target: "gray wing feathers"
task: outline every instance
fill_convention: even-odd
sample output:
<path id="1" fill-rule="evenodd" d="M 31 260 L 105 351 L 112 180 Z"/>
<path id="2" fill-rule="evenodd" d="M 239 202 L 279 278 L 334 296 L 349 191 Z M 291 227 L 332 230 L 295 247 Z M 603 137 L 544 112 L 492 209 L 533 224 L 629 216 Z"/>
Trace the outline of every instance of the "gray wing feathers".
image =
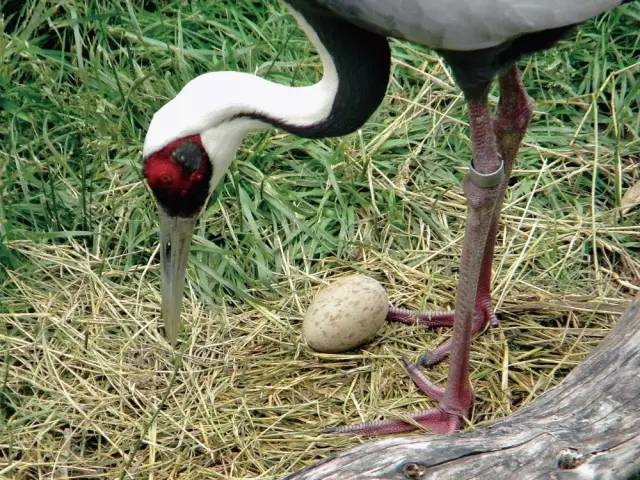
<path id="1" fill-rule="evenodd" d="M 326 6 L 338 15 L 377 32 L 417 42 L 435 48 L 457 50 L 473 50 L 491 47 L 523 34 L 579 23 L 621 4 L 622 0 L 315 0 Z"/>

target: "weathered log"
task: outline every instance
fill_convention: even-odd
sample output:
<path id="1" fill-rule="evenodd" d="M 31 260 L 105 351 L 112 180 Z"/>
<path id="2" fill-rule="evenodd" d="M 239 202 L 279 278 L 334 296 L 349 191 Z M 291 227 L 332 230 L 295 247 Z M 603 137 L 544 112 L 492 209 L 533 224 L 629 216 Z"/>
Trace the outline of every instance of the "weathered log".
<path id="1" fill-rule="evenodd" d="M 383 479 L 388 480 L 427 479 L 557 479 L 640 480 L 640 301 L 635 301 L 622 316 L 616 326 L 584 363 L 571 372 L 563 382 L 514 414 L 482 428 L 446 436 L 431 436 L 425 435 L 391 438 L 367 443 L 288 476 L 285 480 L 352 479 Z"/>

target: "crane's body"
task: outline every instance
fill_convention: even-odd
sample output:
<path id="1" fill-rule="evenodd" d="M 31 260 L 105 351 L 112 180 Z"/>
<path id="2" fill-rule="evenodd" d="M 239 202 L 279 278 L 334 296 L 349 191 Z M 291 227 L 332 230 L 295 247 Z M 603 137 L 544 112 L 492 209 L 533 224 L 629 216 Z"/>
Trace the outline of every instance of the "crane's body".
<path id="1" fill-rule="evenodd" d="M 361 27 L 384 35 L 407 40 L 438 50 L 471 51 L 507 45 L 514 40 L 525 35 L 580 23 L 620 4 L 620 0 L 481 0 L 463 1 L 421 0 L 316 0 L 340 17 L 348 20 Z"/>
<path id="2" fill-rule="evenodd" d="M 158 202 L 160 213 L 163 313 L 167 337 L 174 343 L 177 336 L 185 268 L 194 226 L 211 193 L 222 180 L 245 134 L 273 126 L 309 138 L 346 135 L 360 127 L 382 101 L 390 73 L 390 53 L 386 37 L 392 36 L 414 41 L 435 49 L 445 58 L 466 98 L 469 110 L 473 157 L 464 186 L 469 208 L 454 313 L 417 316 L 424 325 L 454 325 L 452 339 L 421 360 L 422 365 L 434 364 L 450 354 L 450 370 L 446 389 L 431 384 L 415 365 L 406 363 L 407 371 L 424 393 L 438 401 L 438 408 L 415 413 L 414 420 L 442 434 L 456 430 L 472 406 L 473 396 L 468 375 L 469 347 L 472 336 L 496 320 L 492 310 L 490 292 L 491 266 L 500 210 L 515 157 L 533 111 L 515 64 L 521 56 L 553 46 L 570 28 L 591 17 L 627 1 L 616 0 L 284 0 L 321 57 L 324 75 L 317 84 L 303 87 L 287 87 L 241 72 L 211 72 L 192 80 L 153 116 L 144 144 L 145 176 Z M 413 425 L 397 420 L 336 429 L 344 433 L 380 434 L 412 430 Z M 495 117 L 488 110 L 487 93 L 491 83 L 498 76 L 500 87 L 500 100 Z M 393 308 L 389 320 L 414 322 L 413 314 Z"/>

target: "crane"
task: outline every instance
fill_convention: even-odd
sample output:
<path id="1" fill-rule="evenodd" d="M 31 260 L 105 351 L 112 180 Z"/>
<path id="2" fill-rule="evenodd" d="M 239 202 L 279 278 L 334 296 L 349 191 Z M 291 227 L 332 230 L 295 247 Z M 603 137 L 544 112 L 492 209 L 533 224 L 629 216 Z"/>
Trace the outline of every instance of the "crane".
<path id="1" fill-rule="evenodd" d="M 453 325 L 452 338 L 414 364 L 404 361 L 408 374 L 425 394 L 438 402 L 437 407 L 412 414 L 413 421 L 437 433 L 455 432 L 473 405 L 473 393 L 469 378 L 469 351 L 473 335 L 496 321 L 491 302 L 490 279 L 500 211 L 517 152 L 532 115 L 532 102 L 525 90 L 516 62 L 524 56 L 551 47 L 579 23 L 631 0 L 392 0 L 283 0 L 317 51 L 324 67 L 322 79 L 314 85 L 298 87 L 285 86 L 243 72 L 209 72 L 195 78 L 153 115 L 143 146 L 144 175 L 159 205 L 160 245 L 162 289 L 162 314 L 167 338 L 174 345 L 178 333 L 185 272 L 194 227 L 213 190 L 221 182 L 241 142 L 248 133 L 275 127 L 309 139 L 347 135 L 362 126 L 383 100 L 390 72 L 390 52 L 387 37 L 402 38 L 435 49 L 450 67 L 467 103 L 473 156 L 463 186 L 468 209 L 453 313 L 415 314 L 393 307 L 388 319 L 411 324 L 416 317 L 423 325 Z M 332 432 L 371 435 L 413 431 L 415 425 L 394 419 L 335 428 Z M 419 367 L 435 364 L 448 356 L 450 360 L 447 384 L 444 388 L 431 383 Z M 500 95 L 495 116 L 488 107 L 488 90 L 497 77 Z"/>

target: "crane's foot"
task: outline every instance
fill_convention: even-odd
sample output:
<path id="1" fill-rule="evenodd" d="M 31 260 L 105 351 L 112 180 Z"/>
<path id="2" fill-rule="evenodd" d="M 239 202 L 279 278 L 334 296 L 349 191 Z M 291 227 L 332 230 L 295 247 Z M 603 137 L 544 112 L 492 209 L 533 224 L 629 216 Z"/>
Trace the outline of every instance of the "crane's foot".
<path id="1" fill-rule="evenodd" d="M 338 427 L 330 427 L 325 429 L 322 433 L 346 434 L 366 436 L 377 436 L 393 434 L 406 433 L 423 428 L 433 433 L 442 434 L 450 434 L 455 432 L 460 429 L 461 423 L 461 417 L 455 414 L 446 412 L 440 408 L 423 410 L 410 415 L 408 420 L 397 419 L 374 421 L 353 425 Z"/>
<path id="2" fill-rule="evenodd" d="M 434 327 L 453 326 L 454 315 L 454 311 L 413 312 L 409 310 L 391 306 L 387 315 L 387 321 L 399 322 L 409 325 L 419 325 L 427 327 Z M 488 293 L 479 296 L 476 302 L 476 308 L 472 326 L 472 336 L 484 331 L 489 326 L 496 327 L 499 323 L 492 306 L 490 295 Z M 452 343 L 451 340 L 447 340 L 434 350 L 423 355 L 418 362 L 421 365 L 427 367 L 435 365 L 447 358 L 451 350 Z"/>
<path id="3" fill-rule="evenodd" d="M 439 407 L 420 411 L 410 415 L 407 419 L 395 419 L 369 422 L 341 427 L 328 427 L 323 433 L 349 434 L 367 436 L 375 436 L 410 432 L 422 428 L 438 434 L 450 434 L 460 429 L 463 417 L 470 412 L 474 400 L 470 389 L 462 389 L 459 398 L 454 398 L 453 402 L 445 400 L 446 390 L 433 384 L 420 370 L 418 366 L 402 358 L 401 360 L 405 369 L 418 388 L 427 396 L 439 403 Z M 443 403 L 450 403 L 454 407 L 447 409 L 443 408 Z"/>

